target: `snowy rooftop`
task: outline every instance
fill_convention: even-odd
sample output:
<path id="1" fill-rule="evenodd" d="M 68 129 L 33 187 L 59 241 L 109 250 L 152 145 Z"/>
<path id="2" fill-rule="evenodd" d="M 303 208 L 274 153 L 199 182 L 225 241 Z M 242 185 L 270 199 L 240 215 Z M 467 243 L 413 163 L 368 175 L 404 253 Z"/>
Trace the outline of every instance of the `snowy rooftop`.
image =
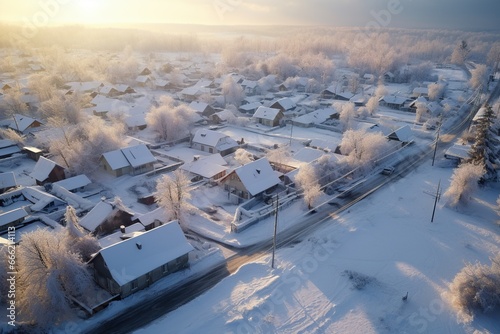
<path id="1" fill-rule="evenodd" d="M 261 106 L 263 105 L 259 102 L 252 102 L 247 104 L 246 104 L 239 107 L 240 110 L 249 111 L 255 110 Z"/>
<path id="2" fill-rule="evenodd" d="M 203 144 L 209 146 L 216 147 L 220 150 L 223 150 L 238 146 L 238 144 L 234 140 L 225 134 L 216 131 L 205 129 L 199 129 L 193 138 L 193 143 L 198 143 Z"/>
<path id="3" fill-rule="evenodd" d="M 14 172 L 7 172 L 3 173 L 0 173 L 0 189 L 8 188 L 11 187 L 15 187 L 17 184 Z"/>
<path id="4" fill-rule="evenodd" d="M 401 96 L 391 95 L 387 95 L 380 98 L 379 101 L 383 101 L 386 103 L 390 104 L 394 104 L 403 105 L 408 99 L 407 97 Z"/>
<path id="5" fill-rule="evenodd" d="M 12 121 L 9 127 L 13 129 L 18 131 L 23 132 L 36 121 L 42 123 L 42 122 L 33 118 L 26 116 L 18 114 L 14 114 L 15 121 Z"/>
<path id="6" fill-rule="evenodd" d="M 209 179 L 224 171 L 228 170 L 228 167 L 225 166 L 227 163 L 220 154 L 213 154 L 213 155 L 201 157 L 197 160 L 187 163 L 181 166 L 182 171 L 183 170 L 203 177 Z"/>
<path id="7" fill-rule="evenodd" d="M 15 221 L 25 217 L 29 215 L 28 214 L 23 208 L 19 208 L 8 212 L 0 214 L 0 226 L 4 226 Z"/>
<path id="8" fill-rule="evenodd" d="M 326 108 L 324 109 L 319 109 L 310 113 L 296 117 L 293 122 L 304 124 L 318 124 L 322 123 L 333 116 L 334 115 L 339 113 L 335 110 L 331 108 Z"/>
<path id="9" fill-rule="evenodd" d="M 44 188 L 36 187 L 26 187 L 22 189 L 23 196 L 28 200 L 34 204 L 29 208 L 33 211 L 40 211 L 44 209 L 48 205 L 52 203 L 54 206 L 65 205 L 66 203 L 62 200 L 40 189 Z"/>
<path id="10" fill-rule="evenodd" d="M 157 220 L 163 223 L 167 223 L 168 222 L 167 218 L 167 214 L 163 208 L 160 207 L 156 209 L 148 212 L 147 213 L 138 215 L 137 218 L 142 225 L 145 226 L 152 224 L 155 220 Z"/>
<path id="11" fill-rule="evenodd" d="M 123 285 L 175 259 L 188 253 L 194 249 L 187 241 L 177 221 L 173 221 L 142 234 L 102 249 L 99 252 L 103 258 L 113 278 L 119 285 Z"/>
<path id="12" fill-rule="evenodd" d="M 97 228 L 97 227 L 103 223 L 113 211 L 116 208 L 111 204 L 107 202 L 101 201 L 97 205 L 80 220 L 79 224 L 87 230 L 93 233 Z"/>
<path id="13" fill-rule="evenodd" d="M 138 232 L 144 231 L 145 229 L 143 224 L 139 223 L 135 223 L 135 224 L 125 227 L 125 234 L 120 231 L 111 234 L 99 239 L 98 241 L 100 246 L 103 248 L 110 246 L 128 238 L 132 237 L 133 233 Z"/>
<path id="14" fill-rule="evenodd" d="M 54 184 L 62 187 L 67 190 L 71 191 L 85 186 L 91 183 L 89 179 L 86 175 L 82 174 L 59 181 L 55 182 Z"/>
<path id="15" fill-rule="evenodd" d="M 449 158 L 462 159 L 466 159 L 470 158 L 469 152 L 471 148 L 471 145 L 466 145 L 454 144 L 454 145 L 447 149 L 445 153 L 445 157 Z"/>
<path id="16" fill-rule="evenodd" d="M 284 98 L 279 99 L 273 103 L 273 105 L 278 104 L 286 111 L 292 109 L 296 107 L 296 105 L 291 98 L 286 97 Z"/>
<path id="17" fill-rule="evenodd" d="M 295 160 L 309 163 L 319 158 L 326 153 L 322 151 L 308 147 L 304 147 L 292 156 Z"/>
<path id="18" fill-rule="evenodd" d="M 413 133 L 409 125 L 405 125 L 396 130 L 387 136 L 389 137 L 389 138 L 403 142 L 410 142 L 413 136 Z"/>
<path id="19" fill-rule="evenodd" d="M 189 104 L 189 107 L 195 111 L 196 112 L 201 113 L 205 111 L 205 110 L 208 106 L 208 104 L 204 102 L 194 101 Z"/>
<path id="20" fill-rule="evenodd" d="M 274 120 L 276 118 L 280 111 L 279 109 L 272 108 L 261 106 L 259 107 L 258 107 L 253 116 L 254 118 L 258 118 L 270 120 Z"/>
<path id="21" fill-rule="evenodd" d="M 0 157 L 8 156 L 13 154 L 21 152 L 21 151 L 17 145 L 13 145 L 15 146 L 3 147 L 5 148 L 0 148 Z"/>
<path id="22" fill-rule="evenodd" d="M 234 170 L 249 193 L 254 196 L 280 183 L 280 180 L 272 168 L 267 158 L 263 158 L 258 160 L 251 162 Z"/>
<path id="23" fill-rule="evenodd" d="M 35 165 L 34 169 L 30 175 L 33 178 L 38 181 L 43 181 L 47 179 L 50 173 L 54 168 L 57 164 L 53 161 L 41 156 Z"/>
<path id="24" fill-rule="evenodd" d="M 113 170 L 115 170 L 129 166 L 131 166 L 134 168 L 150 163 L 156 162 L 156 159 L 149 150 L 145 144 L 138 144 L 140 145 L 132 146 L 116 150 L 109 152 L 104 153 L 103 157 L 108 163 Z"/>
<path id="25" fill-rule="evenodd" d="M 4 148 L 12 146 L 14 146 L 17 144 L 13 141 L 8 139 L 0 139 L 0 148 Z"/>

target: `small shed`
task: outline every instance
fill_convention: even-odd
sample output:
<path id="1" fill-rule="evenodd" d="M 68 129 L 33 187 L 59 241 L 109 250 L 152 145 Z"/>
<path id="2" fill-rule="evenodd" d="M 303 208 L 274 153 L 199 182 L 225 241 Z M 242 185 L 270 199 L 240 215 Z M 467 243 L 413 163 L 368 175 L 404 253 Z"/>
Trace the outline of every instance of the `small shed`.
<path id="1" fill-rule="evenodd" d="M 23 146 L 23 151 L 27 154 L 28 158 L 29 158 L 35 161 L 38 161 L 41 156 L 42 156 L 43 152 L 41 149 L 35 147 L 29 146 L 25 146 L 24 148 Z"/>
<path id="2" fill-rule="evenodd" d="M 55 162 L 42 156 L 41 156 L 35 165 L 33 170 L 30 176 L 35 179 L 37 185 L 42 185 L 49 182 L 56 182 L 62 180 L 66 178 L 65 173 L 65 168 L 61 166 Z"/>
<path id="3" fill-rule="evenodd" d="M 406 144 L 412 141 L 413 137 L 413 134 L 411 129 L 409 125 L 405 125 L 405 126 L 399 128 L 391 133 L 387 136 L 388 139 L 401 142 L 402 144 Z"/>

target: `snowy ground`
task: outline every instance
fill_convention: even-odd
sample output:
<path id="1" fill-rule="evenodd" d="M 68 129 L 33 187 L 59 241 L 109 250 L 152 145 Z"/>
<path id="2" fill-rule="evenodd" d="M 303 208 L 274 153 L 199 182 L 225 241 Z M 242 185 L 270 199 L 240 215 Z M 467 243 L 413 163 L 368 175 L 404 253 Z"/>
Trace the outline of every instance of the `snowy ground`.
<path id="1" fill-rule="evenodd" d="M 270 269 L 270 256 L 248 264 L 203 295 L 137 332 L 143 334 L 164 332 L 187 333 L 213 332 L 218 333 L 419 333 L 500 333 L 500 322 L 498 314 L 477 317 L 471 324 L 461 324 L 447 302 L 448 284 L 468 260 L 490 264 L 488 257 L 500 252 L 498 217 L 493 208 L 500 186 L 481 189 L 470 205 L 461 212 L 446 207 L 443 199 L 438 205 L 434 223 L 429 223 L 434 199 L 423 192 L 433 192 L 440 179 L 446 190 L 453 170 L 444 161 L 439 161 L 434 168 L 427 163 L 405 178 L 383 189 L 334 218 L 322 228 L 301 243 L 280 249 L 277 253 L 277 269 Z M 407 292 L 409 297 L 406 302 L 401 299 Z"/>

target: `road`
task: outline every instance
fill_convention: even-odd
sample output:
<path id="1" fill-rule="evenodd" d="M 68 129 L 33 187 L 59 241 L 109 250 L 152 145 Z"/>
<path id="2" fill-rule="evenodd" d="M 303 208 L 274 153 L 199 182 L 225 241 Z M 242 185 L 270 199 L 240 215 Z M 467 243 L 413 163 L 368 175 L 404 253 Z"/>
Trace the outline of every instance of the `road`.
<path id="1" fill-rule="evenodd" d="M 151 322 L 185 304 L 202 294 L 214 286 L 224 278 L 233 273 L 241 266 L 257 259 L 270 252 L 272 248 L 272 237 L 270 239 L 247 248 L 236 251 L 236 254 L 228 258 L 226 264 L 217 267 L 193 277 L 188 281 L 175 286 L 140 304 L 130 307 L 119 314 L 100 323 L 86 332 L 90 333 L 128 333 L 143 327 Z M 281 232 L 278 236 L 277 247 L 283 247 L 302 240 L 312 232 L 327 223 L 335 223 L 334 216 L 350 207 L 388 183 L 398 179 L 413 171 L 415 167 L 430 159 L 433 153 L 429 146 L 419 147 L 415 143 L 407 149 L 415 151 L 413 155 L 404 159 L 397 164 L 395 173 L 388 176 L 377 174 L 371 176 L 351 190 L 349 196 L 332 200 L 317 208 L 315 213 L 311 213 L 303 219 L 301 223 L 287 230 Z M 469 108 L 469 114 L 452 127 L 447 134 L 448 140 L 455 137 L 467 128 L 473 116 Z M 441 155 L 447 145 L 442 145 L 439 150 Z M 500 94 L 500 88 L 496 87 L 495 93 Z"/>

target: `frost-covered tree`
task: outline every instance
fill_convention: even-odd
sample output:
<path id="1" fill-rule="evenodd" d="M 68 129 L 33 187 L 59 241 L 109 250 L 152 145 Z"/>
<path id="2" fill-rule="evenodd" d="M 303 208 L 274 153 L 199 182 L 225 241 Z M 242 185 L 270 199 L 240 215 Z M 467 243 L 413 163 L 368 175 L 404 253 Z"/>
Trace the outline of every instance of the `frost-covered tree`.
<path id="1" fill-rule="evenodd" d="M 381 98 L 377 96 L 373 96 L 367 101 L 366 106 L 366 107 L 370 115 L 375 115 L 377 110 L 379 106 L 379 98 Z"/>
<path id="2" fill-rule="evenodd" d="M 66 224 L 65 239 L 67 244 L 67 248 L 72 252 L 79 255 L 84 261 L 88 261 L 91 257 L 91 255 L 97 252 L 100 248 L 99 244 L 96 238 L 90 234 L 85 232 L 79 224 L 79 219 L 74 208 L 69 205 L 66 209 L 65 218 Z"/>
<path id="3" fill-rule="evenodd" d="M 23 99 L 24 95 L 20 88 L 16 86 L 9 89 L 4 93 L 3 97 L 2 106 L 0 106 L 0 110 L 4 109 L 3 110 L 4 117 L 13 117 L 14 114 L 26 114 L 29 110 L 27 105 Z"/>
<path id="4" fill-rule="evenodd" d="M 77 93 L 71 95 L 53 94 L 49 99 L 41 103 L 39 110 L 43 118 L 49 118 L 58 119 L 69 124 L 77 124 L 82 121 L 83 117 L 82 109 L 90 100 L 87 96 L 85 97 Z"/>
<path id="5" fill-rule="evenodd" d="M 444 93 L 445 89 L 444 85 L 436 83 L 433 83 L 428 85 L 428 95 L 430 100 L 435 101 L 442 97 Z"/>
<path id="6" fill-rule="evenodd" d="M 342 126 L 342 130 L 345 131 L 352 128 L 354 121 L 355 116 L 356 118 L 356 112 L 354 103 L 350 102 L 342 105 L 341 110 L 339 117 L 339 120 Z"/>
<path id="7" fill-rule="evenodd" d="M 189 188 L 190 182 L 186 174 L 182 170 L 178 169 L 170 174 L 161 176 L 157 183 L 155 197 L 159 206 L 163 207 L 169 216 L 169 219 L 178 221 L 184 231 L 187 231 L 186 220 L 186 213 L 190 206 L 190 205 L 187 201 L 192 197 Z"/>
<path id="8" fill-rule="evenodd" d="M 420 123 L 423 122 L 424 118 L 427 114 L 428 113 L 428 109 L 425 103 L 419 102 L 417 103 L 416 104 L 416 114 L 415 121 L 416 123 Z"/>
<path id="9" fill-rule="evenodd" d="M 8 139 L 15 142 L 16 144 L 20 145 L 24 145 L 26 139 L 24 136 L 17 132 L 11 129 L 0 129 L 0 137 L 5 138 L 3 139 Z"/>
<path id="10" fill-rule="evenodd" d="M 239 106 L 245 97 L 244 91 L 240 85 L 234 81 L 231 75 L 228 75 L 225 79 L 221 86 L 224 99 L 226 105 L 231 104 L 237 106 Z"/>
<path id="11" fill-rule="evenodd" d="M 498 163 L 500 153 L 498 148 L 499 142 L 493 132 L 492 128 L 495 116 L 491 107 L 492 106 L 485 106 L 485 111 L 482 117 L 479 118 L 475 127 L 475 137 L 469 153 L 470 157 L 468 161 L 476 165 L 480 165 L 485 167 L 485 174 L 482 178 L 483 181 L 496 179 L 497 175 L 494 165 Z"/>
<path id="12" fill-rule="evenodd" d="M 253 156 L 253 154 L 242 148 L 238 148 L 234 153 L 234 158 L 239 164 L 244 165 L 253 161 L 254 161 Z"/>
<path id="13" fill-rule="evenodd" d="M 471 50 L 468 45 L 468 43 L 464 40 L 462 40 L 455 48 L 452 54 L 451 58 L 451 62 L 455 64 L 462 65 L 467 59 L 471 51 Z"/>
<path id="14" fill-rule="evenodd" d="M 458 312 L 461 318 L 465 322 L 469 322 L 473 320 L 475 314 L 479 312 L 484 313 L 491 313 L 500 308 L 500 255 L 491 259 L 492 263 L 490 267 L 479 263 L 472 264 L 468 262 L 463 269 L 457 274 L 450 285 L 450 289 L 451 303 Z"/>
<path id="15" fill-rule="evenodd" d="M 61 232 L 43 229 L 38 230 L 24 234 L 20 244 L 17 248 L 17 262 L 18 270 L 16 304 L 19 308 L 19 316 L 28 321 L 42 327 L 48 328 L 57 323 L 66 319 L 71 314 L 71 303 L 70 296 L 79 297 L 88 294 L 92 285 L 92 278 L 87 270 L 86 265 L 79 256 L 68 249 Z"/>
<path id="16" fill-rule="evenodd" d="M 305 164 L 300 167 L 298 172 L 295 178 L 295 183 L 300 190 L 302 190 L 303 194 L 304 201 L 308 207 L 310 211 L 313 207 L 314 203 L 318 198 L 321 194 L 321 188 L 319 184 L 317 175 L 314 167 L 310 164 Z"/>
<path id="17" fill-rule="evenodd" d="M 388 90 L 387 89 L 383 83 L 379 83 L 375 91 L 375 96 L 379 98 L 384 96 L 388 94 Z"/>
<path id="18" fill-rule="evenodd" d="M 278 148 L 270 150 L 267 152 L 266 156 L 270 162 L 274 164 L 278 167 L 288 162 L 290 158 L 290 154 L 289 147 L 285 146 L 283 146 Z"/>
<path id="19" fill-rule="evenodd" d="M 489 73 L 488 72 L 487 66 L 482 64 L 478 64 L 475 69 L 471 70 L 471 77 L 469 81 L 469 85 L 474 89 L 480 89 L 484 91 L 487 90 L 488 86 Z"/>
<path id="20" fill-rule="evenodd" d="M 340 147 L 341 153 L 347 156 L 347 163 L 354 168 L 359 167 L 363 169 L 371 167 L 375 160 L 380 157 L 390 149 L 390 145 L 385 137 L 382 133 L 370 133 L 365 130 L 347 130 L 343 135 Z"/>
<path id="21" fill-rule="evenodd" d="M 478 183 L 484 172 L 484 167 L 481 165 L 476 165 L 469 163 L 463 163 L 455 170 L 452 176 L 450 185 L 444 195 L 448 200 L 448 205 L 452 207 L 456 207 L 460 205 L 466 205 L 469 201 L 471 196 L 478 187 Z"/>
<path id="22" fill-rule="evenodd" d="M 176 106 L 175 101 L 169 97 L 162 97 L 160 100 L 160 105 L 157 107 L 152 107 L 148 114 L 146 116 L 146 121 L 149 127 L 158 135 L 158 139 L 163 141 L 166 140 L 176 140 L 188 135 L 189 131 L 189 125 L 194 115 L 194 111 L 185 105 Z"/>

